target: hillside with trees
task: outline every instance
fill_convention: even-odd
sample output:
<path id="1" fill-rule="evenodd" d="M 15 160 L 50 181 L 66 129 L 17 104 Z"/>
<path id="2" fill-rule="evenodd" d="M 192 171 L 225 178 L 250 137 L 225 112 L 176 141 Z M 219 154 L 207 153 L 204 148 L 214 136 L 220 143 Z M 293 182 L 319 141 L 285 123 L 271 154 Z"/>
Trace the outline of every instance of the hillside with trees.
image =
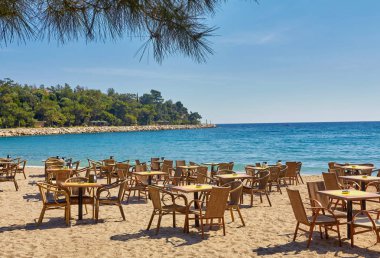
<path id="1" fill-rule="evenodd" d="M 72 87 L 68 84 L 48 87 L 42 86 L 21 85 L 9 79 L 0 80 L 0 128 L 25 127 L 33 127 L 38 123 L 43 122 L 44 126 L 80 126 L 89 125 L 95 122 L 101 122 L 104 124 L 119 126 L 124 125 L 145 125 L 165 123 L 166 124 L 199 124 L 201 117 L 197 112 L 190 112 L 180 101 L 164 100 L 160 92 L 156 90 L 151 90 L 150 93 L 145 93 L 140 98 L 137 94 L 127 93 L 118 93 L 110 87 L 105 94 L 99 90 L 85 88 L 80 86 Z"/>

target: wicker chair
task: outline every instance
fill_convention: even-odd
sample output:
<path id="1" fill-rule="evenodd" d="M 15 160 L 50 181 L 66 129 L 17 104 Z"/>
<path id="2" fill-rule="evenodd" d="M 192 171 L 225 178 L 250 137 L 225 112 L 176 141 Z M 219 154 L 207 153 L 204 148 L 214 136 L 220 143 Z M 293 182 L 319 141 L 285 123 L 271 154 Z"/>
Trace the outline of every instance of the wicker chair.
<path id="1" fill-rule="evenodd" d="M 174 194 L 168 191 L 167 191 L 160 187 L 156 186 L 149 186 L 148 188 L 150 197 L 152 201 L 153 206 L 153 210 L 147 229 L 148 231 L 156 214 L 159 216 L 156 231 L 156 235 L 158 234 L 160 227 L 162 216 L 171 214 L 173 217 L 173 227 L 176 228 L 176 214 L 185 215 L 184 232 L 189 232 L 188 225 L 188 204 L 186 196 L 182 195 Z M 176 201 L 182 199 L 184 205 L 179 205 Z M 167 196 L 170 202 L 168 204 Z"/>
<path id="2" fill-rule="evenodd" d="M 297 171 L 296 169 L 297 176 L 300 180 L 302 183 L 303 185 L 304 183 L 303 179 L 301 175 L 302 162 L 297 162 Z"/>
<path id="3" fill-rule="evenodd" d="M 298 180 L 298 176 L 297 171 L 298 167 L 297 162 L 286 162 L 286 166 L 288 167 L 286 172 L 285 177 L 284 179 L 289 181 L 289 184 L 294 184 L 294 182 L 297 186 L 299 182 Z"/>
<path id="4" fill-rule="evenodd" d="M 173 160 L 164 160 L 163 163 L 164 164 L 171 168 L 173 168 Z"/>
<path id="5" fill-rule="evenodd" d="M 36 184 L 38 185 L 43 205 L 43 207 L 39 217 L 38 224 L 39 225 L 42 223 L 44 216 L 46 210 L 59 209 L 64 209 L 65 211 L 64 215 L 65 219 L 66 225 L 70 225 L 70 200 L 69 195 L 66 190 L 59 189 L 57 186 L 46 183 L 40 182 Z"/>
<path id="6" fill-rule="evenodd" d="M 380 213 L 379 211 L 373 212 L 363 210 L 359 212 L 353 217 L 353 218 L 351 222 L 351 229 L 350 233 L 351 242 L 351 246 L 354 247 L 354 235 L 360 234 L 368 232 L 374 232 L 376 236 L 376 243 L 380 243 L 380 223 L 379 216 L 380 218 Z M 375 213 L 377 218 L 378 219 L 373 219 L 370 215 L 370 213 Z M 360 231 L 357 231 L 357 227 L 358 228 L 364 229 Z"/>
<path id="7" fill-rule="evenodd" d="M 95 212 L 95 199 L 94 194 L 90 189 L 84 188 L 83 191 L 83 204 L 85 204 L 86 213 L 88 213 L 87 208 L 87 204 L 92 205 L 93 209 L 92 210 L 92 218 L 94 218 Z M 70 199 L 70 206 L 73 205 L 78 205 L 79 203 L 78 196 L 79 192 L 79 188 L 77 187 L 71 187 L 66 191 L 68 191 Z M 65 183 L 76 182 L 82 183 L 86 183 L 88 182 L 88 178 L 84 177 L 73 177 L 66 180 Z"/>
<path id="8" fill-rule="evenodd" d="M 52 172 L 50 172 L 48 178 L 49 178 L 48 183 L 55 185 L 58 185 L 59 183 L 63 183 L 72 176 L 72 171 L 67 169 L 58 169 L 60 170 L 55 170 Z"/>
<path id="9" fill-rule="evenodd" d="M 16 176 L 17 168 L 18 164 L 9 164 L 7 167 L 3 168 L 0 174 L 0 182 L 13 182 L 15 187 L 16 191 L 18 191 L 19 187 L 16 180 Z"/>
<path id="10" fill-rule="evenodd" d="M 176 167 L 182 166 L 186 166 L 186 161 L 184 160 L 177 160 L 175 161 Z"/>
<path id="11" fill-rule="evenodd" d="M 159 171 L 161 169 L 160 164 L 158 161 L 159 161 L 159 158 L 151 158 L 151 170 L 154 171 Z"/>
<path id="12" fill-rule="evenodd" d="M 116 172 L 118 179 L 119 177 L 119 172 L 121 172 L 124 176 L 126 178 L 132 178 L 132 173 L 130 171 L 130 166 L 131 168 L 130 164 L 126 163 L 117 163 L 115 166 L 115 174 Z"/>
<path id="13" fill-rule="evenodd" d="M 125 180 L 123 181 L 118 181 L 108 185 L 106 185 L 97 189 L 96 194 L 96 198 L 95 217 L 96 221 L 98 221 L 99 215 L 99 209 L 101 205 L 114 205 L 118 206 L 123 220 L 125 220 L 125 215 L 122 206 L 122 200 L 124 195 L 124 191 L 126 182 Z M 110 189 L 111 190 L 116 188 L 118 188 L 118 193 L 116 196 L 112 196 Z M 103 194 L 106 193 L 105 195 Z"/>
<path id="14" fill-rule="evenodd" d="M 240 210 L 240 201 L 243 189 L 243 185 L 241 181 L 232 181 L 222 186 L 225 187 L 231 187 L 231 190 L 229 194 L 229 200 L 227 204 L 227 210 L 229 210 L 231 215 L 232 221 L 234 221 L 234 217 L 233 212 L 234 210 L 237 211 L 243 225 L 245 227 L 245 223 Z"/>
<path id="15" fill-rule="evenodd" d="M 281 168 L 277 166 L 273 166 L 268 168 L 270 172 L 269 181 L 268 179 L 268 184 L 269 192 L 273 191 L 272 190 L 272 186 L 276 186 L 277 187 L 277 191 L 280 192 L 281 195 L 282 193 L 280 185 L 280 176 Z"/>
<path id="16" fill-rule="evenodd" d="M 202 235 L 202 239 L 204 239 L 204 225 L 210 225 L 210 230 L 213 225 L 223 226 L 223 235 L 225 235 L 225 223 L 224 216 L 229 195 L 231 188 L 229 187 L 213 187 L 210 192 L 208 201 L 203 206 L 203 202 L 199 200 L 194 200 L 189 203 L 187 207 L 191 207 L 192 203 L 195 202 L 198 204 L 199 209 L 193 211 L 188 214 L 193 214 L 199 217 Z M 218 223 L 213 223 L 214 218 L 218 220 Z M 190 218 L 188 217 L 187 222 Z M 189 225 L 189 222 L 186 223 Z"/>
<path id="17" fill-rule="evenodd" d="M 298 229 L 305 232 L 309 232 L 309 236 L 307 244 L 307 248 L 309 248 L 311 241 L 313 232 L 315 226 L 324 227 L 325 229 L 326 239 L 328 236 L 328 230 L 332 231 L 337 232 L 339 240 L 339 246 L 341 246 L 341 241 L 339 227 L 339 221 L 336 216 L 332 212 L 330 216 L 328 216 L 321 214 L 321 211 L 325 211 L 329 212 L 330 210 L 319 207 L 312 207 L 313 215 L 311 216 L 307 216 L 300 194 L 298 190 L 293 190 L 286 188 L 290 201 L 297 223 L 293 239 L 294 242 L 296 240 Z M 310 230 L 306 230 L 299 228 L 300 224 L 308 226 Z M 337 228 L 335 231 L 332 227 L 337 226 Z"/>
<path id="18" fill-rule="evenodd" d="M 21 160 L 23 161 L 19 161 L 17 164 L 16 170 L 16 174 L 23 174 L 24 178 L 25 179 L 26 179 L 25 168 L 27 161 L 25 160 Z"/>
<path id="19" fill-rule="evenodd" d="M 308 193 L 309 195 L 311 207 L 319 207 L 325 209 L 329 209 L 330 213 L 325 214 L 324 210 L 323 212 L 322 210 L 322 214 L 329 216 L 332 212 L 337 218 L 341 219 L 345 219 L 347 217 L 346 212 L 344 212 L 336 210 L 331 210 L 330 208 L 331 204 L 332 204 L 327 196 L 319 194 L 318 191 L 322 191 L 326 190 L 325 185 L 323 181 L 317 181 L 315 182 L 307 182 Z"/>
<path id="20" fill-rule="evenodd" d="M 234 166 L 234 162 L 229 162 L 229 168 L 227 169 L 232 170 L 233 170 Z"/>
<path id="21" fill-rule="evenodd" d="M 259 177 L 247 180 L 246 184 L 243 187 L 243 195 L 248 193 L 251 197 L 250 206 L 253 206 L 253 195 L 255 194 L 259 194 L 261 203 L 263 202 L 262 195 L 263 194 L 265 194 L 267 198 L 269 205 L 272 206 L 268 193 L 267 189 L 270 172 L 266 170 L 259 173 Z"/>

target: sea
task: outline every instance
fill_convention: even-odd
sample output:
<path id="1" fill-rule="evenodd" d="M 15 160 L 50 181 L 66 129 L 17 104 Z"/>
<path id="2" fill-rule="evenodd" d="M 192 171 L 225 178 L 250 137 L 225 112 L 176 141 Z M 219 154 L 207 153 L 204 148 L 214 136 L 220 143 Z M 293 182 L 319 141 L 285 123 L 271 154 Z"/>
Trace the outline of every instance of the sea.
<path id="1" fill-rule="evenodd" d="M 0 138 L 0 157 L 20 157 L 27 160 L 27 166 L 43 166 L 43 160 L 52 156 L 58 156 L 81 161 L 81 166 L 87 166 L 87 159 L 100 160 L 113 156 L 117 161 L 132 160 L 149 161 L 151 157 L 157 157 L 174 160 L 182 159 L 199 163 L 208 162 L 235 162 L 234 171 L 244 171 L 244 166 L 258 162 L 267 162 L 274 165 L 279 159 L 283 162 L 290 161 L 301 161 L 303 164 L 301 172 L 307 174 L 318 174 L 327 170 L 328 162 L 333 161 L 344 163 L 374 163 L 377 168 L 380 164 L 380 122 L 327 122 L 323 123 L 277 123 L 255 124 L 218 124 L 216 128 L 206 129 L 159 131 L 139 132 L 53 135 L 45 136 L 25 136 Z"/>

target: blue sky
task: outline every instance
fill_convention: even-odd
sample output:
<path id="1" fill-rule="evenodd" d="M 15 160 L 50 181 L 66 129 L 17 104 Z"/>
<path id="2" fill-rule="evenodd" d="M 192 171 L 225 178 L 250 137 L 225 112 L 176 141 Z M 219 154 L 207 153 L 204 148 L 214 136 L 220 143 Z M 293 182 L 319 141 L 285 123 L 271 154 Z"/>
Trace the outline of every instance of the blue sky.
<path id="1" fill-rule="evenodd" d="M 357 121 L 380 120 L 380 34 L 378 25 L 380 21 L 380 1 L 374 0 L 359 1 L 339 0 L 262 0 L 256 5 L 254 1 L 234 0 L 221 5 L 215 16 L 209 19 L 209 24 L 219 27 L 214 38 L 210 38 L 215 53 L 203 64 L 194 63 L 191 59 L 180 56 L 168 57 L 160 66 L 149 55 L 141 60 L 135 55 L 142 42 L 128 39 L 98 43 L 71 42 L 61 46 L 54 42 L 29 42 L 25 45 L 13 44 L 0 48 L 0 78 L 11 78 L 20 83 L 53 85 L 66 83 L 104 90 L 111 87 L 120 92 L 137 92 L 141 94 L 152 89 L 160 90 L 164 97 L 182 101 L 191 111 L 198 111 L 204 118 L 216 123 L 339 121 Z"/>

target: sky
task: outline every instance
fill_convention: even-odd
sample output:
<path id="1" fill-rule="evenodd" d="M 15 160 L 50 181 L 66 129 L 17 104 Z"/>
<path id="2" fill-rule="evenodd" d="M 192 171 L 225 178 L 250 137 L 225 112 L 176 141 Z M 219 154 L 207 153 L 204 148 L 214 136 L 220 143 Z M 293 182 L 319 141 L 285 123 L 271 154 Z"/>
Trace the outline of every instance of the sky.
<path id="1" fill-rule="evenodd" d="M 115 41 L 85 43 L 81 40 L 61 45 L 54 41 L 38 41 L 21 44 L 14 43 L 0 47 L 0 78 L 10 78 L 20 83 L 48 86 L 67 83 L 73 86 L 79 85 L 104 91 L 111 87 L 120 92 L 144 94 L 152 89 L 160 90 L 165 99 L 179 100 L 191 111 L 200 113 L 204 119 L 216 123 L 314 122 L 323 121 L 380 121 L 380 11 L 380 0 L 357 1 L 351 0 L 260 0 L 258 5 L 252 0 L 232 0 L 220 5 L 215 15 L 206 20 L 209 25 L 218 27 L 214 37 L 209 38 L 215 54 L 208 56 L 206 63 L 199 63 L 180 55 L 170 56 L 158 65 L 151 56 L 146 56 L 141 60 L 136 53 L 142 42 L 127 38 Z"/>

